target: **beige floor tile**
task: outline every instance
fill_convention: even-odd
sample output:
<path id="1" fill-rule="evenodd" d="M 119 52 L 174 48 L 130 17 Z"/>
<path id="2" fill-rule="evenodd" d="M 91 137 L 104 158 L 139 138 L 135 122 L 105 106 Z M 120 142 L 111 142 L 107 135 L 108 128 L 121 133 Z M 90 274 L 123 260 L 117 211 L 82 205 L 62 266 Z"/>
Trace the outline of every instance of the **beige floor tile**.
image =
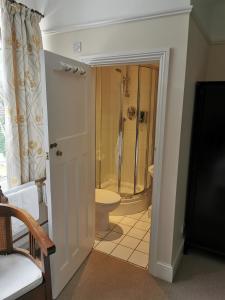
<path id="1" fill-rule="evenodd" d="M 110 222 L 109 224 L 109 228 L 112 230 L 117 224 L 117 223 Z"/>
<path id="2" fill-rule="evenodd" d="M 132 218 L 138 220 L 143 216 L 144 212 L 142 212 L 138 213 L 129 215 L 127 215 L 127 217 Z"/>
<path id="3" fill-rule="evenodd" d="M 110 222 L 118 224 L 116 223 L 118 223 L 125 217 L 123 216 L 109 216 L 109 218 Z"/>
<path id="4" fill-rule="evenodd" d="M 148 255 L 146 254 L 135 250 L 129 258 L 128 261 L 135 264 L 140 266 L 146 268 L 148 263 Z"/>
<path id="5" fill-rule="evenodd" d="M 150 232 L 147 232 L 143 239 L 143 241 L 149 242 L 150 240 Z"/>
<path id="6" fill-rule="evenodd" d="M 140 241 L 142 242 L 137 246 L 136 250 L 142 252 L 146 253 L 147 255 L 149 252 L 149 242 L 144 241 Z"/>
<path id="7" fill-rule="evenodd" d="M 95 247 L 95 251 L 96 250 L 109 254 L 112 252 L 112 251 L 117 245 L 114 243 L 110 241 L 102 241 Z"/>
<path id="8" fill-rule="evenodd" d="M 128 235 L 135 238 L 140 239 L 141 239 L 145 236 L 146 232 L 146 231 L 141 230 L 137 228 L 133 228 L 126 234 Z"/>
<path id="9" fill-rule="evenodd" d="M 121 245 L 118 245 L 113 251 L 111 254 L 111 255 L 124 260 L 127 260 L 131 254 L 133 250 L 129 248 L 125 247 Z"/>
<path id="10" fill-rule="evenodd" d="M 139 220 L 134 226 L 134 228 L 137 228 L 143 230 L 148 230 L 150 227 L 150 223 L 141 221 Z"/>
<path id="11" fill-rule="evenodd" d="M 137 221 L 137 220 L 132 218 L 127 217 L 123 218 L 120 222 L 120 224 L 124 224 L 130 226 L 134 226 L 134 225 Z"/>
<path id="12" fill-rule="evenodd" d="M 124 224 L 120 224 L 116 225 L 113 229 L 113 231 L 118 232 L 122 234 L 127 234 L 130 230 L 132 227 Z"/>
<path id="13" fill-rule="evenodd" d="M 96 239 L 100 240 L 98 239 L 102 239 L 112 230 L 110 229 L 106 231 L 96 232 Z"/>
<path id="14" fill-rule="evenodd" d="M 101 241 L 103 238 L 97 235 L 95 237 L 96 242 L 97 241 Z"/>
<path id="15" fill-rule="evenodd" d="M 145 213 L 140 219 L 141 221 L 148 222 L 150 223 L 150 219 L 151 220 L 148 214 L 149 213 Z"/>
<path id="16" fill-rule="evenodd" d="M 104 239 L 112 242 L 118 244 L 124 237 L 124 235 L 123 234 L 118 232 L 113 231 L 109 233 Z"/>
<path id="17" fill-rule="evenodd" d="M 95 240 L 94 243 L 93 247 L 95 248 L 98 244 L 99 244 L 100 240 Z"/>
<path id="18" fill-rule="evenodd" d="M 127 236 L 126 235 L 120 243 L 120 245 L 122 245 L 132 249 L 135 249 L 138 245 L 140 242 L 140 240 L 133 237 Z"/>

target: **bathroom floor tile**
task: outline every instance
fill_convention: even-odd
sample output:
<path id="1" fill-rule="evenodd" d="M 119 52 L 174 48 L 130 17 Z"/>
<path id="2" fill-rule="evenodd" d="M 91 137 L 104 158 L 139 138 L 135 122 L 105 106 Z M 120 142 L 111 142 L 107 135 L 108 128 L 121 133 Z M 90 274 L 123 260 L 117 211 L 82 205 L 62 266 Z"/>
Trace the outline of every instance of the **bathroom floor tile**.
<path id="1" fill-rule="evenodd" d="M 99 240 L 100 242 L 103 238 L 99 236 L 96 234 L 95 239 L 95 240 L 99 242 Z"/>
<path id="2" fill-rule="evenodd" d="M 147 232 L 143 239 L 143 241 L 148 242 L 150 241 L 150 232 Z"/>
<path id="3" fill-rule="evenodd" d="M 109 218 L 110 222 L 115 223 L 119 223 L 124 217 L 125 216 L 109 216 Z"/>
<path id="4" fill-rule="evenodd" d="M 119 224 L 124 224 L 130 226 L 134 226 L 134 225 L 137 221 L 137 220 L 132 218 L 126 217 L 122 219 Z"/>
<path id="5" fill-rule="evenodd" d="M 144 212 L 141 212 L 139 213 L 127 215 L 127 217 L 132 218 L 138 220 L 143 216 Z"/>
<path id="6" fill-rule="evenodd" d="M 110 222 L 109 225 L 109 229 L 111 229 L 111 230 L 118 224 L 116 223 Z"/>
<path id="7" fill-rule="evenodd" d="M 124 238 L 124 236 L 122 233 L 114 232 L 116 231 L 111 231 L 104 239 L 112 242 L 117 244 L 121 242 L 120 241 Z"/>
<path id="8" fill-rule="evenodd" d="M 140 219 L 140 221 L 147 222 L 151 223 L 150 222 L 150 218 L 148 212 L 144 214 Z"/>
<path id="9" fill-rule="evenodd" d="M 96 250 L 109 254 L 113 251 L 112 250 L 116 247 L 116 244 L 110 241 L 102 241 L 95 247 L 95 251 Z"/>
<path id="10" fill-rule="evenodd" d="M 130 230 L 132 227 L 124 224 L 119 223 L 121 224 L 117 224 L 113 229 L 113 231 L 124 234 L 127 234 Z"/>
<path id="11" fill-rule="evenodd" d="M 112 230 L 110 229 L 106 231 L 103 231 L 99 232 L 101 231 L 96 231 L 96 238 L 98 239 L 102 239 Z"/>
<path id="12" fill-rule="evenodd" d="M 135 238 L 140 239 L 142 239 L 145 235 L 146 233 L 147 232 L 137 228 L 132 228 L 127 234 L 128 235 Z"/>
<path id="13" fill-rule="evenodd" d="M 135 249 L 138 245 L 140 242 L 140 240 L 133 237 L 127 236 L 126 235 L 120 243 L 120 245 L 122 245 L 132 249 Z"/>
<path id="14" fill-rule="evenodd" d="M 131 254 L 133 250 L 129 248 L 125 247 L 121 245 L 119 245 L 112 251 L 111 255 L 124 260 L 127 260 Z"/>
<path id="15" fill-rule="evenodd" d="M 149 242 L 143 241 L 142 240 L 138 246 L 137 246 L 136 250 L 142 252 L 143 252 L 147 254 L 149 253 Z"/>
<path id="16" fill-rule="evenodd" d="M 95 240 L 94 243 L 93 248 L 95 248 L 100 242 L 100 240 Z"/>
<path id="17" fill-rule="evenodd" d="M 140 266 L 144 268 L 146 268 L 148 263 L 148 255 L 146 254 L 135 250 L 129 258 L 128 261 L 135 264 Z"/>
<path id="18" fill-rule="evenodd" d="M 135 224 L 134 228 L 139 228 L 137 229 L 145 230 L 145 231 L 149 229 L 150 227 L 150 223 L 141 221 L 140 220 Z"/>
<path id="19" fill-rule="evenodd" d="M 96 251 L 100 251 L 113 256 L 142 267 L 147 268 L 150 236 L 151 217 L 150 219 L 149 215 L 149 211 L 145 211 L 136 214 L 120 216 L 115 216 L 111 215 L 109 218 L 110 222 L 109 226 L 109 230 L 102 232 L 96 232 L 96 236 L 94 246 L 93 246 Z"/>

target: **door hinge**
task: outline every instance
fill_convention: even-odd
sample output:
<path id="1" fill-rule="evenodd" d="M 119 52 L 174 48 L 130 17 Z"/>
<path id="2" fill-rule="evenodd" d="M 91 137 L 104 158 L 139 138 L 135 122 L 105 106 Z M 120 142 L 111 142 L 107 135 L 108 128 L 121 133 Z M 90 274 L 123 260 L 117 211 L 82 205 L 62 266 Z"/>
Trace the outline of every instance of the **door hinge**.
<path id="1" fill-rule="evenodd" d="M 49 160 L 49 154 L 50 153 L 46 152 L 46 160 Z"/>

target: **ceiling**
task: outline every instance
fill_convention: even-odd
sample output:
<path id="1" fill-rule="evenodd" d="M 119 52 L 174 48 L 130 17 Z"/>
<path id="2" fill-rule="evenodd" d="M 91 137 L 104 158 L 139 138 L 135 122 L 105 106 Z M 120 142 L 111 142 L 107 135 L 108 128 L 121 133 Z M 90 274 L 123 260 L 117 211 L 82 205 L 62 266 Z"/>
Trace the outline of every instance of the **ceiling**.
<path id="1" fill-rule="evenodd" d="M 190 0 L 90 0 L 50 0 L 28 0 L 27 2 L 32 2 L 36 9 L 39 9 L 46 16 L 42 22 L 41 26 L 43 31 L 53 31 L 64 28 L 65 29 L 72 25 L 82 25 L 104 21 L 125 18 L 130 18 L 144 16 L 159 12 L 190 7 Z"/>
<path id="2" fill-rule="evenodd" d="M 225 0 L 121 0 L 63 0 L 22 0 L 22 2 L 29 6 L 42 12 L 45 16 L 41 23 L 41 27 L 43 31 L 51 32 L 52 31 L 66 31 L 72 28 L 104 21 L 127 18 L 132 18 L 149 15 L 162 12 L 190 7 L 191 3 L 193 6 L 193 15 L 210 41 L 214 42 L 225 41 Z"/>

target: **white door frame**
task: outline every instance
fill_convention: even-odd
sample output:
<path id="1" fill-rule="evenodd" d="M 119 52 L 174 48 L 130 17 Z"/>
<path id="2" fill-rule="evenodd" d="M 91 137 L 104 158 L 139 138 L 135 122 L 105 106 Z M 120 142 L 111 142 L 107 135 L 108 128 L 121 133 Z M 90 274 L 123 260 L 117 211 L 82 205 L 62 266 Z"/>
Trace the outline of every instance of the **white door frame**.
<path id="1" fill-rule="evenodd" d="M 150 63 L 153 61 L 160 61 L 159 73 L 158 92 L 157 104 L 156 125 L 154 165 L 153 191 L 152 194 L 152 213 L 151 236 L 149 258 L 150 263 L 149 268 L 149 272 L 154 275 L 158 275 L 158 255 L 159 227 L 161 200 L 162 170 L 164 142 L 165 123 L 166 113 L 167 92 L 168 78 L 169 64 L 170 48 L 165 49 L 151 50 L 142 52 L 136 51 L 126 52 L 106 53 L 98 55 L 82 56 L 77 59 L 93 67 L 114 65 L 119 64 L 133 64 Z"/>

